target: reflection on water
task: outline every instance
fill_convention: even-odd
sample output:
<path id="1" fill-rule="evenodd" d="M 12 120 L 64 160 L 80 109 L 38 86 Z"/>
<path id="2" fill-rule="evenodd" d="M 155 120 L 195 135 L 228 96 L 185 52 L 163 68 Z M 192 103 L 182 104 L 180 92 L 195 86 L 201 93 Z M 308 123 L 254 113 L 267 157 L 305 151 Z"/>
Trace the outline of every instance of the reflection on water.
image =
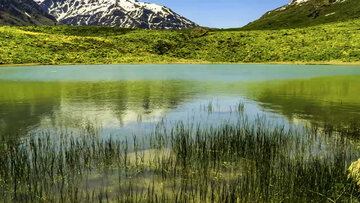
<path id="1" fill-rule="evenodd" d="M 296 120 L 298 119 L 310 121 L 312 123 L 325 123 L 338 126 L 347 126 L 356 123 L 360 120 L 360 76 L 334 76 L 330 77 L 321 77 L 309 79 L 277 81 L 272 81 L 248 84 L 248 92 L 254 100 L 261 102 L 261 106 L 274 112 L 284 115 L 291 120 Z"/>
<path id="2" fill-rule="evenodd" d="M 84 126 L 87 122 L 91 122 L 100 126 L 119 128 L 126 122 L 135 121 L 143 116 L 151 116 L 160 115 L 184 102 L 190 97 L 199 91 L 191 82 L 179 81 L 135 81 L 101 82 L 97 83 L 93 82 L 16 82 L 2 81 L 0 88 L 0 120 L 2 133 L 9 134 L 25 134 L 29 131 L 38 128 L 43 129 L 50 125 L 67 128 L 75 128 Z"/>
<path id="3" fill-rule="evenodd" d="M 164 202 L 224 202 L 228 201 L 259 202 L 280 202 L 286 199 L 290 202 L 301 202 L 335 200 L 352 200 L 356 189 L 348 179 L 346 168 L 359 157 L 358 143 L 356 139 L 347 139 L 350 133 L 313 126 L 306 128 L 303 124 L 325 124 L 343 128 L 356 129 L 360 111 L 360 69 L 353 67 L 326 67 L 312 66 L 306 67 L 270 66 L 192 66 L 137 66 L 131 67 L 101 66 L 89 67 L 73 66 L 69 68 L 61 67 L 6 68 L 0 71 L 0 166 L 0 187 L 5 200 L 19 200 L 61 202 L 65 200 L 76 202 L 81 199 L 91 202 L 116 199 L 120 202 L 139 202 L 137 197 L 145 197 L 144 202 L 157 201 L 160 196 Z"/>
<path id="4" fill-rule="evenodd" d="M 87 69 L 86 77 L 95 77 L 88 81 L 68 81 L 67 77 L 82 68 L 68 69 L 56 67 L 62 71 L 62 78 L 55 82 L 49 82 L 40 70 L 48 71 L 48 68 L 35 68 L 31 78 L 38 81 L 19 80 L 19 75 L 24 77 L 33 71 L 27 68 L 18 70 L 4 69 L 2 78 L 7 79 L 0 82 L 0 134 L 24 137 L 31 132 L 47 130 L 55 128 L 78 129 L 90 124 L 100 126 L 105 134 L 119 134 L 119 132 L 135 133 L 148 128 L 152 130 L 157 122 L 165 117 L 171 121 L 183 120 L 188 122 L 207 121 L 209 125 L 221 122 L 228 118 L 240 102 L 246 106 L 245 113 L 252 116 L 265 112 L 275 118 L 280 118 L 282 114 L 288 120 L 304 123 L 324 123 L 335 125 L 347 126 L 360 120 L 360 76 L 351 75 L 347 76 L 328 76 L 342 73 L 347 74 L 357 73 L 357 68 L 329 68 L 329 72 L 322 67 L 312 67 L 306 70 L 302 67 L 287 69 L 283 67 L 265 67 L 254 66 L 251 71 L 248 66 L 236 68 L 236 66 L 212 67 L 207 69 L 203 66 L 195 67 L 194 75 L 181 73 L 187 67 L 180 67 L 166 70 L 161 66 L 154 69 L 155 75 L 152 71 L 148 71 L 150 76 L 144 79 L 135 79 L 137 74 L 139 78 L 144 78 L 143 67 L 136 67 L 132 69 L 124 67 L 114 73 L 120 80 L 97 81 L 95 72 L 101 76 L 102 68 Z M 206 112 L 210 105 L 214 110 L 210 116 Z M 311 72 L 316 76 L 326 75 L 322 77 L 311 77 Z M 203 106 L 203 111 L 199 111 L 199 106 Z M 108 66 L 113 72 L 115 67 Z M 123 70 L 125 75 L 119 74 Z M 223 67 L 224 71 L 219 75 Z"/>

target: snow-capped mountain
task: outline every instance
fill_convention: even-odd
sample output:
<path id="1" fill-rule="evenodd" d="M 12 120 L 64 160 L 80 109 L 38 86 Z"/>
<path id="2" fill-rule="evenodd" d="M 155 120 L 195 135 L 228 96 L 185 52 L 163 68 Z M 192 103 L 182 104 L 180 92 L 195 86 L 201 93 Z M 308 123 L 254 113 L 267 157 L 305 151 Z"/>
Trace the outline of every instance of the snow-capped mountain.
<path id="1" fill-rule="evenodd" d="M 42 10 L 39 5 L 38 5 L 32 0 L 0 0 L 0 25 L 52 25 L 56 24 L 55 18 L 51 16 Z"/>
<path id="2" fill-rule="evenodd" d="M 294 28 L 310 26 L 333 22 L 347 20 L 356 18 L 360 17 L 360 0 L 291 0 L 289 3 L 281 7 L 266 13 L 259 19 L 243 27 L 243 29 L 269 29 L 290 28 Z"/>
<path id="3" fill-rule="evenodd" d="M 196 24 L 189 20 L 177 14 L 168 8 L 155 4 L 140 2 L 136 0 L 35 0 L 44 10 L 55 17 L 59 22 L 70 25 L 83 25 L 106 26 L 127 27 L 125 28 L 135 27 L 149 29 L 175 29 L 190 28 L 196 26 Z"/>

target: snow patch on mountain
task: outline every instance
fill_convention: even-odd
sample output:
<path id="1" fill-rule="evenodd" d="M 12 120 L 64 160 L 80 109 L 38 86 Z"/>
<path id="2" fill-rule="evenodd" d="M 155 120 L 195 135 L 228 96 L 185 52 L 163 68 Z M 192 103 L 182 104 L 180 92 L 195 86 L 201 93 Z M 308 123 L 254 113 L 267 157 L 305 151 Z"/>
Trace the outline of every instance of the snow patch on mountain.
<path id="1" fill-rule="evenodd" d="M 290 3 L 291 5 L 295 4 L 299 4 L 304 3 L 309 1 L 311 0 L 294 0 Z"/>
<path id="2" fill-rule="evenodd" d="M 274 10 L 275 11 L 281 11 L 285 10 L 290 6 L 298 5 L 301 6 L 301 4 L 311 1 L 313 0 L 292 0 L 291 2 L 286 5 L 283 6 Z M 337 3 L 347 1 L 345 0 L 328 0 L 330 4 L 331 3 Z M 270 11 L 265 14 L 270 14 L 274 11 Z"/>
<path id="3" fill-rule="evenodd" d="M 291 5 L 297 5 L 307 2 L 311 1 L 313 0 L 293 0 L 288 4 Z M 345 0 L 329 0 L 329 3 L 333 3 L 347 1 Z"/>
<path id="4" fill-rule="evenodd" d="M 128 27 L 126 28 L 135 27 L 150 29 L 177 29 L 190 28 L 196 26 L 196 24 L 174 12 L 166 7 L 151 3 L 139 2 L 136 0 L 36 0 L 37 3 L 47 12 L 55 17 L 59 21 L 65 24 L 74 25 L 90 25 L 105 26 Z"/>
<path id="5" fill-rule="evenodd" d="M 37 3 L 40 4 L 44 1 L 46 0 L 33 0 Z"/>

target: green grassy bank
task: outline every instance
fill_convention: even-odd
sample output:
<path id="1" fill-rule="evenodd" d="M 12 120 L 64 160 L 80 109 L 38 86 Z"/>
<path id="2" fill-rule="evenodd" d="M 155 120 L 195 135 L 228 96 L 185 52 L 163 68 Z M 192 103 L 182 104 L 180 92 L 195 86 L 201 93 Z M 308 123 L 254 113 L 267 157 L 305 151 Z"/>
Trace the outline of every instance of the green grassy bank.
<path id="1" fill-rule="evenodd" d="M 17 64 L 97 64 L 130 63 L 284 63 L 349 64 L 357 64 L 360 57 L 360 20 L 353 20 L 348 22 L 335 23 L 312 27 L 293 29 L 250 31 L 217 30 L 201 28 L 179 31 L 163 31 L 99 27 L 54 26 L 42 27 L 0 27 L 0 64 L 6 65 Z"/>

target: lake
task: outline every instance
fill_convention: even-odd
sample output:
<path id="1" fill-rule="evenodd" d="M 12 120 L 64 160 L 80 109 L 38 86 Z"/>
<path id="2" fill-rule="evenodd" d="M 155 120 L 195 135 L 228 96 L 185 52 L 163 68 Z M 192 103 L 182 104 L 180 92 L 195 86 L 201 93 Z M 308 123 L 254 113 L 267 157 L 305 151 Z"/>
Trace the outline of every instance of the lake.
<path id="1" fill-rule="evenodd" d="M 124 172 L 118 172 L 119 166 L 106 167 L 105 173 L 93 165 L 85 178 L 71 178 L 73 185 L 84 187 L 84 192 L 76 192 L 75 197 L 94 199 L 119 198 L 114 191 L 123 195 L 121 201 L 134 200 L 133 194 L 152 199 L 157 195 L 165 200 L 173 200 L 178 196 L 173 192 L 183 188 L 184 194 L 190 191 L 196 192 L 195 196 L 188 195 L 180 198 L 209 201 L 211 189 L 218 201 L 224 201 L 225 194 L 219 195 L 222 190 L 231 197 L 232 191 L 242 195 L 244 201 L 278 201 L 282 198 L 305 201 L 312 199 L 323 201 L 321 194 L 326 193 L 329 198 L 336 198 L 338 187 L 331 188 L 330 184 L 346 183 L 344 169 L 360 156 L 357 139 L 360 116 L 360 67 L 351 66 L 297 65 L 70 65 L 68 66 L 54 66 L 0 67 L 0 136 L 3 143 L 13 143 L 30 151 L 29 165 L 25 167 L 29 174 L 34 172 L 33 159 L 35 146 L 47 153 L 43 146 L 59 147 L 61 142 L 53 138 L 64 134 L 81 138 L 95 136 L 100 144 L 115 140 L 118 146 L 131 143 L 126 153 L 143 153 L 142 160 L 153 153 L 170 155 L 175 149 L 177 156 L 193 157 L 187 161 L 205 164 L 193 170 L 193 174 L 202 173 L 206 164 L 215 164 L 207 176 L 199 179 L 197 184 L 185 182 L 192 187 L 182 185 L 183 176 L 175 175 L 168 178 L 143 165 L 140 171 L 136 160 L 136 167 L 140 175 L 128 175 L 126 167 Z M 219 154 L 219 158 L 200 157 L 187 151 L 182 151 L 184 146 L 190 147 L 199 146 L 195 149 L 216 147 L 229 150 Z M 323 175 L 322 182 L 305 183 L 300 189 L 294 186 L 300 175 L 317 174 L 316 170 Z M 3 193 L 4 197 L 31 198 L 30 191 L 34 194 L 34 189 L 22 188 Z M 241 129 L 248 129 L 257 136 L 263 132 L 264 136 L 253 140 L 238 140 L 233 134 L 244 133 Z M 67 181 L 67 190 L 61 191 L 54 201 L 60 201 L 68 195 L 74 198 L 74 190 Z M 295 166 L 303 166 L 305 171 L 291 172 L 296 175 L 286 174 L 284 170 L 295 170 Z M 84 158 L 71 160 L 79 166 L 79 171 L 83 171 Z M 130 184 L 144 182 L 151 186 L 141 189 L 135 184 L 136 190 Z M 115 176 L 123 178 L 126 186 L 111 181 Z M 150 185 L 154 182 L 159 185 L 159 179 L 169 190 Z M 73 153 L 86 154 L 83 150 L 88 143 L 84 141 L 83 146 Z M 164 162 L 167 169 L 176 171 L 180 168 Z M 171 133 L 171 141 L 167 142 L 165 138 L 158 138 L 158 133 L 167 136 Z M 223 175 L 216 180 L 208 179 L 215 172 Z M 203 188 L 199 187 L 205 180 L 215 184 Z M 298 192 L 306 188 L 310 188 L 313 184 L 315 192 Z M 261 168 L 256 157 L 269 153 L 269 158 L 261 157 Z M 175 132 L 181 132 L 191 136 L 185 140 Z M 5 154 L 11 144 L 3 144 L 2 148 Z M 239 145 L 229 149 L 230 139 Z M 227 190 L 215 187 L 219 180 Z M 163 144 L 161 149 L 152 147 L 155 142 Z M 231 158 L 229 152 L 237 154 L 241 159 Z M 213 135 L 216 135 L 211 145 L 203 144 L 208 142 Z M 58 190 L 58 185 L 53 190 L 41 189 L 43 193 Z M 220 133 L 217 129 L 230 137 L 217 137 Z M 147 190 L 151 190 L 154 196 L 144 195 Z M 3 188 L 13 187 L 14 183 L 7 185 L 3 182 Z M 46 187 L 48 183 L 40 182 L 38 187 Z M 88 191 L 93 191 L 96 197 L 90 197 Z M 192 136 L 201 134 L 200 138 L 193 140 Z M 44 155 L 42 161 L 48 163 L 48 157 Z M 70 147 L 76 144 L 64 140 Z M 54 154 L 64 149 L 60 148 L 50 153 Z M 66 166 L 72 164 L 64 157 Z M 134 136 L 142 142 L 137 145 Z M 103 148 L 91 148 L 95 152 Z M 105 144 L 104 149 L 113 150 Z M 230 177 L 244 177 L 235 180 Z M 315 128 L 317 132 L 311 131 L 306 130 Z M 250 146 L 258 151 L 250 151 Z M 20 152 L 12 152 L 20 157 Z M 54 178 L 49 176 L 55 186 Z M 15 190 L 24 195 L 20 197 Z M 242 143 L 244 148 L 237 149 Z M 175 143 L 181 143 L 177 149 Z M 17 177 L 21 183 L 23 177 Z M 131 165 L 125 160 L 124 165 Z M 198 186 L 199 190 L 190 188 Z M 239 127 L 239 119 L 243 124 Z M 228 138 L 229 142 L 221 142 Z M 181 162 L 183 167 L 188 164 Z M 337 159 L 342 159 L 341 165 Z M 129 190 L 133 192 L 129 197 Z M 10 164 L 9 169 L 15 166 Z"/>
<path id="2" fill-rule="evenodd" d="M 0 132 L 16 134 L 23 137 L 32 131 L 47 129 L 53 127 L 64 127 L 72 129 L 89 122 L 101 126 L 107 133 L 116 132 L 121 129 L 138 130 L 138 120 L 142 118 L 142 124 L 150 125 L 165 116 L 172 119 L 186 119 L 190 116 L 196 116 L 197 120 L 202 120 L 202 116 L 207 116 L 207 112 L 203 112 L 199 107 L 211 104 L 217 113 L 216 120 L 222 116 L 226 118 L 233 106 L 233 110 L 239 102 L 246 104 L 246 114 L 255 115 L 270 112 L 275 116 L 279 116 L 295 122 L 330 122 L 338 124 L 344 124 L 359 120 L 360 112 L 360 69 L 356 67 L 316 66 L 261 65 L 94 65 L 90 66 L 56 66 L 4 67 L 0 68 Z"/>

